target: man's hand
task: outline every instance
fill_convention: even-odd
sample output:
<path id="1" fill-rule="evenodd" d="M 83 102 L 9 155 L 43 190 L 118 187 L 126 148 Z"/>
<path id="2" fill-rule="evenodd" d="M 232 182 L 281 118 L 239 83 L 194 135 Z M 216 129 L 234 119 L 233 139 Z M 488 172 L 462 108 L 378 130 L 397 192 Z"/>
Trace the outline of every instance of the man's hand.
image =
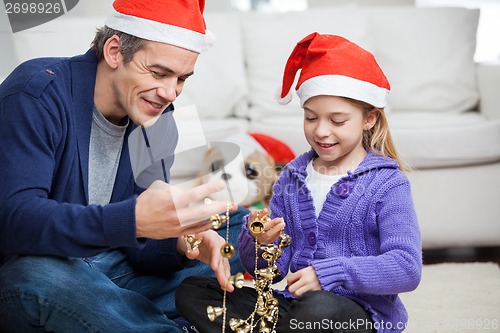
<path id="1" fill-rule="evenodd" d="M 185 242 L 181 239 L 178 240 L 178 245 L 177 247 L 180 254 L 185 254 L 188 259 L 196 259 L 210 266 L 215 273 L 218 281 L 222 288 L 230 292 L 234 291 L 234 286 L 229 283 L 228 280 L 231 275 L 229 261 L 221 255 L 221 247 L 227 242 L 218 233 L 212 230 L 209 230 L 198 234 L 194 236 L 202 241 L 196 249 L 192 250 L 187 248 Z"/>
<path id="2" fill-rule="evenodd" d="M 213 201 L 209 204 L 199 204 L 193 207 L 193 204 L 201 201 L 212 193 L 220 191 L 224 188 L 224 183 L 208 183 L 185 191 L 161 181 L 155 181 L 151 186 L 138 196 L 136 203 L 136 226 L 138 238 L 164 239 L 177 237 L 188 234 L 197 234 L 212 228 L 209 218 L 212 215 L 226 211 L 228 203 L 225 202 Z M 229 203 L 229 210 L 233 211 L 237 209 L 236 203 Z"/>
<path id="3" fill-rule="evenodd" d="M 321 290 L 322 288 L 319 281 L 315 271 L 311 265 L 294 273 L 289 273 L 287 277 L 288 290 L 296 297 L 298 297 L 302 295 L 308 291 L 317 290 Z"/>

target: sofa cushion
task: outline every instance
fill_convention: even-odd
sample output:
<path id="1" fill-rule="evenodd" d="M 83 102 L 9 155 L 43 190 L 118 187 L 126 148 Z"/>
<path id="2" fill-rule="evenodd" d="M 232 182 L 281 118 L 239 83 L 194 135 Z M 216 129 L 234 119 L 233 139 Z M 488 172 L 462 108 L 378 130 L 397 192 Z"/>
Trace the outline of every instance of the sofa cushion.
<path id="1" fill-rule="evenodd" d="M 500 160 L 500 146 L 492 143 L 500 142 L 500 119 L 489 120 L 477 112 L 468 112 L 462 114 L 423 112 L 392 113 L 387 117 L 395 145 L 401 156 L 410 166 L 417 168 L 432 168 L 461 166 L 498 161 Z M 296 114 L 294 117 L 280 117 L 276 116 L 252 120 L 249 130 L 274 136 L 288 144 L 296 155 L 310 149 L 303 133 L 303 117 Z"/>
<path id="2" fill-rule="evenodd" d="M 178 127 L 179 137 L 179 141 L 175 151 L 175 160 L 171 170 L 171 176 L 174 182 L 178 182 L 179 178 L 184 181 L 192 180 L 198 173 L 203 162 L 204 155 L 201 150 L 196 148 L 207 145 L 213 142 L 223 142 L 227 137 L 241 133 L 245 133 L 248 129 L 248 120 L 239 118 L 232 118 L 216 119 L 202 118 L 197 106 L 193 105 L 189 105 L 181 108 L 177 108 L 174 112 L 174 118 Z"/>
<path id="3" fill-rule="evenodd" d="M 96 32 L 96 29 L 102 27 L 106 18 L 105 16 L 91 16 L 87 17 L 71 16 L 68 17 L 64 16 L 35 27 L 13 34 L 13 39 L 15 51 L 19 63 L 33 58 L 42 57 L 59 57 L 72 56 L 84 53 L 89 49 Z"/>
<path id="4" fill-rule="evenodd" d="M 451 8 L 416 8 L 401 6 L 391 6 L 387 7 L 374 7 L 361 9 L 368 15 L 375 56 L 388 77 L 392 87 L 388 102 L 394 112 L 428 111 L 433 112 L 462 112 L 474 108 L 478 102 L 478 94 L 475 78 L 475 64 L 473 60 L 476 44 L 476 34 L 479 16 L 479 9 Z"/>
<path id="5" fill-rule="evenodd" d="M 195 75 L 188 79 L 182 93 L 176 102 L 176 106 L 183 106 L 195 103 L 202 118 L 220 118 L 238 114 L 246 113 L 247 105 L 246 97 L 247 91 L 246 75 L 245 71 L 240 29 L 237 15 L 229 13 L 206 13 L 205 18 L 207 25 L 207 29 L 215 35 L 217 41 L 210 49 L 199 56 L 195 69 Z"/>
<path id="6" fill-rule="evenodd" d="M 296 112 L 286 117 L 273 115 L 259 119 L 254 119 L 250 122 L 249 131 L 254 132 L 263 133 L 274 137 L 286 143 L 293 151 L 296 156 L 310 149 L 310 147 L 305 138 L 303 130 L 303 113 L 297 114 Z"/>
<path id="7" fill-rule="evenodd" d="M 451 167 L 491 162 L 500 160 L 500 145 L 496 144 L 500 141 L 500 119 L 489 120 L 477 112 L 469 112 L 459 115 L 447 113 L 423 112 L 393 113 L 387 117 L 396 146 L 402 157 L 415 167 L 422 168 Z"/>
<path id="8" fill-rule="evenodd" d="M 244 52 L 247 64 L 247 71 L 250 109 L 248 116 L 253 119 L 273 115 L 294 116 L 292 111 L 301 110 L 298 98 L 294 92 L 294 97 L 289 105 L 283 106 L 276 102 L 275 97 L 281 85 L 284 67 L 289 56 L 298 41 L 312 32 L 336 34 L 343 36 L 370 50 L 368 38 L 367 21 L 365 15 L 355 6 L 336 6 L 338 7 L 317 8 L 302 12 L 271 13 L 249 13 L 243 16 L 241 21 Z"/>

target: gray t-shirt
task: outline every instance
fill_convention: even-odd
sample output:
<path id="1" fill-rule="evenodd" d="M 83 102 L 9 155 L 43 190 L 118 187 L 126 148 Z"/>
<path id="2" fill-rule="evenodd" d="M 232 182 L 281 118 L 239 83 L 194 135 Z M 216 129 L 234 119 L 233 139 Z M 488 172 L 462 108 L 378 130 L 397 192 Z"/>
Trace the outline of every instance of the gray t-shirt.
<path id="1" fill-rule="evenodd" d="M 102 115 L 98 109 L 94 106 L 89 149 L 89 182 L 88 186 L 89 192 L 89 204 L 105 205 L 109 203 L 113 189 L 122 149 L 125 134 L 128 124 L 118 126 L 110 122 Z"/>

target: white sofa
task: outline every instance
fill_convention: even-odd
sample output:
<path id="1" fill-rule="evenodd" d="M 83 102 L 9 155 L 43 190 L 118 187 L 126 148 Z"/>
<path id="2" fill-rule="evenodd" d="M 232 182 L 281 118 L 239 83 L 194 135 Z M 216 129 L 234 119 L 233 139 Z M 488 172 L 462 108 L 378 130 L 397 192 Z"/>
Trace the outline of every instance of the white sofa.
<path id="1" fill-rule="evenodd" d="M 200 116 L 202 132 L 192 133 L 193 127 L 180 116 L 181 146 L 191 139 L 191 135 L 205 136 L 207 141 L 223 141 L 225 137 L 239 132 L 252 131 L 267 133 L 285 141 L 298 154 L 308 149 L 302 133 L 302 113 L 296 97 L 288 106 L 280 106 L 273 99 L 280 84 L 283 67 L 295 43 L 312 31 L 343 35 L 373 52 L 390 80 L 392 87 L 387 112 L 395 142 L 403 156 L 416 169 L 408 174 L 421 227 L 424 249 L 434 248 L 500 245 L 500 96 L 500 63 L 474 63 L 474 57 L 479 10 L 453 8 L 417 8 L 409 6 L 358 7 L 352 6 L 335 6 L 278 14 L 221 12 L 206 13 L 207 26 L 217 37 L 217 43 L 210 51 L 200 56 L 195 75 L 187 81 L 185 90 L 176 103 L 177 107 L 194 103 Z M 37 56 L 81 54 L 87 49 L 96 28 L 104 22 L 104 17 L 73 17 L 69 15 L 14 36 L 14 49 L 17 62 Z M 195 174 L 201 160 L 177 159 L 172 172 L 174 178 L 184 179 Z"/>

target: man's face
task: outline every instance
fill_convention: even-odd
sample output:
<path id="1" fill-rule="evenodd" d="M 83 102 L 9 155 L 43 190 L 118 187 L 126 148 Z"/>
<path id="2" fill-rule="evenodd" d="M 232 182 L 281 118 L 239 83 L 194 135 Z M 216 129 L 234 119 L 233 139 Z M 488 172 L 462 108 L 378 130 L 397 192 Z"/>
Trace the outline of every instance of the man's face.
<path id="1" fill-rule="evenodd" d="M 123 62 L 123 55 L 119 54 L 118 64 L 112 82 L 112 88 L 114 99 L 115 119 L 121 119 L 127 115 L 136 125 L 147 127 L 151 125 L 159 118 L 162 113 L 176 98 L 182 91 L 185 80 L 193 73 L 198 54 L 194 52 L 164 43 L 146 41 L 142 49 L 136 52 L 131 61 L 125 64 Z"/>

